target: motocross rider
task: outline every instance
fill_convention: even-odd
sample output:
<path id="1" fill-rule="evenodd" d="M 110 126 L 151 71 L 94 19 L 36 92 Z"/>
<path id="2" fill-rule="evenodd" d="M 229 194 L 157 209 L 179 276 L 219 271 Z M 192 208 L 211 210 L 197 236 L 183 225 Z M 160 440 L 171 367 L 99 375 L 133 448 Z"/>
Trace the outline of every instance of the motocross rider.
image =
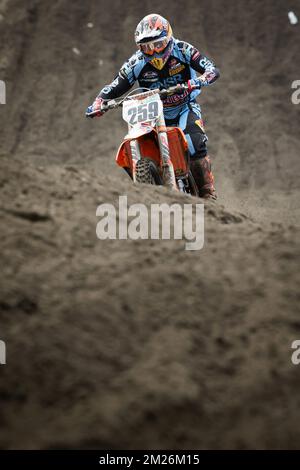
<path id="1" fill-rule="evenodd" d="M 93 116 L 101 116 L 105 113 L 101 109 L 104 101 L 118 98 L 130 89 L 137 80 L 140 87 L 164 89 L 174 85 L 186 83 L 190 86 L 194 85 L 209 86 L 217 80 L 220 74 L 212 61 L 203 55 L 194 47 L 186 42 L 174 38 L 170 24 L 166 19 L 157 14 L 150 14 L 141 20 L 135 31 L 135 41 L 139 50 L 124 63 L 114 81 L 102 89 L 92 105 L 87 108 L 87 113 L 96 112 Z M 214 186 L 214 179 L 211 169 L 211 163 L 206 144 L 207 140 L 201 116 L 201 108 L 196 102 L 196 98 L 202 90 L 195 90 L 191 92 L 186 91 L 182 94 L 176 94 L 163 99 L 164 114 L 167 126 L 179 126 L 184 132 L 188 142 L 191 161 L 191 170 L 199 190 L 199 195 L 204 198 L 216 199 L 216 194 Z"/>

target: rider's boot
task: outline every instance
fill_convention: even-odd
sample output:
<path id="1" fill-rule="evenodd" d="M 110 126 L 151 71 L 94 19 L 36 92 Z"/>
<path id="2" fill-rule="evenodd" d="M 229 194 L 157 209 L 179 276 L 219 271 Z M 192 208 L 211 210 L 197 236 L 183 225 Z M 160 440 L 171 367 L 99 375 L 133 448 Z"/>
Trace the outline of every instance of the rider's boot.
<path id="1" fill-rule="evenodd" d="M 199 196 L 203 198 L 208 199 L 217 200 L 217 195 L 214 186 L 214 178 L 213 174 L 211 170 L 211 163 L 210 158 L 207 154 L 205 157 L 199 158 L 191 161 L 190 167 L 197 186 L 199 192 Z"/>

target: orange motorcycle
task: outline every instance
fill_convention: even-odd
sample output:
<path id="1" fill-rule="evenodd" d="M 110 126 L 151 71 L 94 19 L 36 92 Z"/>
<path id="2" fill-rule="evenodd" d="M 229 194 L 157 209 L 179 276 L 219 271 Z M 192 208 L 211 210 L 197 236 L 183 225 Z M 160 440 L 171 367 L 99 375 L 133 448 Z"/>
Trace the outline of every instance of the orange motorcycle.
<path id="1" fill-rule="evenodd" d="M 182 130 L 178 127 L 166 127 L 162 99 L 173 94 L 183 93 L 187 90 L 191 91 L 198 88 L 195 84 L 192 88 L 185 84 L 180 84 L 169 88 L 161 90 L 157 89 L 150 90 L 138 88 L 119 100 L 108 100 L 102 106 L 102 112 L 123 106 L 123 118 L 128 125 L 128 132 L 117 152 L 116 161 L 119 166 L 125 169 L 134 182 L 165 186 L 198 197 L 198 190 L 190 169 L 188 143 Z M 94 114 L 90 112 L 89 117 Z"/>

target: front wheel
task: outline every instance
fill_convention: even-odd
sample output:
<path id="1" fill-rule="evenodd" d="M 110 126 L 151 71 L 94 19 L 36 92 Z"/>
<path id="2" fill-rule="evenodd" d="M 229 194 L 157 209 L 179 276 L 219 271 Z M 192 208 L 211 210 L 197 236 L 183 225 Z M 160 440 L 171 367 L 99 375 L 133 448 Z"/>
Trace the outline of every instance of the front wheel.
<path id="1" fill-rule="evenodd" d="M 156 185 L 163 185 L 163 183 L 162 178 L 156 165 L 151 159 L 147 158 L 142 158 L 137 162 L 136 167 L 136 180 L 138 183 L 142 183 Z"/>

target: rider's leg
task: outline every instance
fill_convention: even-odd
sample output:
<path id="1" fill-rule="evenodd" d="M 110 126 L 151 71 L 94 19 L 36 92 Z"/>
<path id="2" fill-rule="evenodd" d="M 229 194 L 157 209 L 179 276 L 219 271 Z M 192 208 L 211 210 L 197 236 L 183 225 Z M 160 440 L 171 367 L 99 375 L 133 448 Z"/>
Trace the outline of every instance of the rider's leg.
<path id="1" fill-rule="evenodd" d="M 200 197 L 211 197 L 216 198 L 216 194 L 214 186 L 214 177 L 211 168 L 211 163 L 210 158 L 207 153 L 206 143 L 208 139 L 205 133 L 201 116 L 201 111 L 199 105 L 192 105 L 180 115 L 179 127 L 183 129 L 188 142 L 191 159 L 191 170 L 198 188 Z"/>

